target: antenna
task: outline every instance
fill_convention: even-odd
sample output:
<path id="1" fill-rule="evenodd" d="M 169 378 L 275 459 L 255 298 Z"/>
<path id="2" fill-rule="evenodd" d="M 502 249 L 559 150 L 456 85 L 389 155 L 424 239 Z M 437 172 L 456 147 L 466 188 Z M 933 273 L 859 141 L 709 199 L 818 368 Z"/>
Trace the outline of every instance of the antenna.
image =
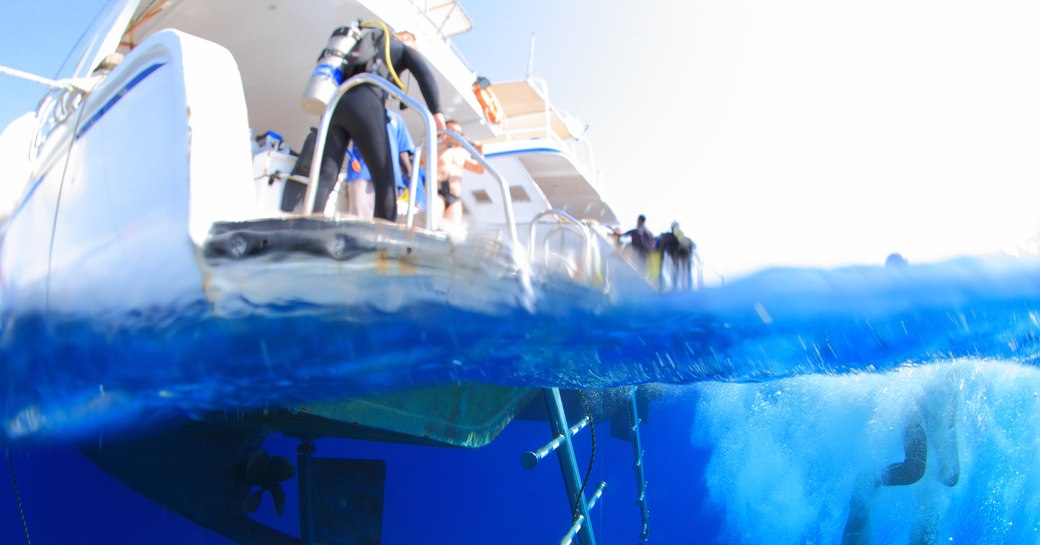
<path id="1" fill-rule="evenodd" d="M 530 80 L 533 76 L 533 70 L 534 56 L 536 36 L 533 32 L 531 35 L 530 44 L 528 64 L 527 71 L 527 79 Z"/>

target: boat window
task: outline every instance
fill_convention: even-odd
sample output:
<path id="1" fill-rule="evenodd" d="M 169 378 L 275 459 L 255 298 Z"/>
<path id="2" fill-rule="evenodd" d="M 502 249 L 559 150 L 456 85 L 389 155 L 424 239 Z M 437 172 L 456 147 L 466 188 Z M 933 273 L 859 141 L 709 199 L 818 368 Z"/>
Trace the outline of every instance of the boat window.
<path id="1" fill-rule="evenodd" d="M 477 203 L 484 204 L 489 204 L 493 202 L 490 196 L 484 189 L 473 190 L 472 193 L 473 197 Z"/>
<path id="2" fill-rule="evenodd" d="M 529 195 L 526 191 L 523 186 L 517 185 L 510 185 L 510 195 L 513 202 L 531 202 L 531 199 Z"/>

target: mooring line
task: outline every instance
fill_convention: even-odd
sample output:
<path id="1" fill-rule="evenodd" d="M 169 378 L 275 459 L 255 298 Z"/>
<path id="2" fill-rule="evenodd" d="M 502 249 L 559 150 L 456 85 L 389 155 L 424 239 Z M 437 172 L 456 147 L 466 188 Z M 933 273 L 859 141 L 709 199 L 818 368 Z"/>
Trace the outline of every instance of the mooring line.
<path id="1" fill-rule="evenodd" d="M 31 542 L 26 520 L 20 496 L 20 492 L 17 483 L 13 459 L 9 450 L 5 451 L 5 452 L 10 470 L 11 478 L 17 506 L 25 535 L 27 545 L 31 545 Z"/>

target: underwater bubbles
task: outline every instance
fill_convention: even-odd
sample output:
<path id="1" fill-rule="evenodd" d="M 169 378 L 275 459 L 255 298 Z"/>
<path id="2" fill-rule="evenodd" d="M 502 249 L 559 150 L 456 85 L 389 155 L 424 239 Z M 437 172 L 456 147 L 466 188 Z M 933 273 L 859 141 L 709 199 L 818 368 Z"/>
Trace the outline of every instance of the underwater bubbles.
<path id="1" fill-rule="evenodd" d="M 951 360 L 876 374 L 810 375 L 756 384 L 702 383 L 692 434 L 693 442 L 712 451 L 704 478 L 711 501 L 724 511 L 727 531 L 736 543 L 1036 543 L 1040 509 L 1040 370 L 998 360 Z"/>

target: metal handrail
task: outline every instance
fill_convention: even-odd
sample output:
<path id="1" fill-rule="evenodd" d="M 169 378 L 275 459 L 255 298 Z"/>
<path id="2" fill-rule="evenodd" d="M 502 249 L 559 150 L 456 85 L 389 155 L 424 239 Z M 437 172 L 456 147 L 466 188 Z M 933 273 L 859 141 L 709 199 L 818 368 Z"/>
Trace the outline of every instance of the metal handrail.
<path id="1" fill-rule="evenodd" d="M 324 149 L 332 114 L 344 94 L 352 88 L 362 84 L 371 84 L 380 88 L 417 111 L 424 123 L 427 152 L 430 158 L 436 157 L 436 127 L 433 114 L 423 105 L 402 90 L 383 78 L 370 73 L 361 73 L 350 78 L 340 85 L 334 98 L 330 101 L 321 117 L 312 157 L 311 170 L 305 200 L 304 213 L 309 215 L 314 208 Z M 431 160 L 427 167 L 427 180 L 437 180 L 436 162 Z M 414 207 L 410 207 L 407 216 L 406 226 L 412 229 L 414 221 Z M 427 227 L 431 230 L 435 229 L 434 215 L 427 213 Z M 414 195 L 417 176 L 413 176 L 410 182 L 409 192 Z M 430 210 L 431 191 L 426 191 L 426 210 Z"/>
<path id="2" fill-rule="evenodd" d="M 564 139 L 557 135 L 552 120 L 554 115 L 558 117 L 570 133 L 570 127 L 566 125 L 569 115 L 553 106 L 549 100 L 548 85 L 544 78 L 529 76 L 526 81 L 543 101 L 545 105 L 542 114 L 544 125 L 524 128 L 509 128 L 508 116 L 495 135 L 504 137 L 506 141 L 527 140 L 534 138 L 544 138 L 566 149 L 581 160 L 581 164 L 590 172 L 595 172 L 595 163 L 591 140 L 584 138 L 589 129 L 588 123 L 581 134 L 573 134 L 571 139 Z"/>
<path id="3" fill-rule="evenodd" d="M 554 255 L 562 260 L 566 266 L 572 266 L 577 270 L 583 270 L 565 256 L 560 254 L 552 254 L 550 247 L 555 235 L 560 235 L 561 247 L 565 239 L 564 234 L 574 232 L 573 225 L 567 224 L 559 224 L 558 226 L 547 233 L 544 237 L 542 243 L 543 264 L 547 267 L 549 266 L 549 259 L 550 255 Z M 571 272 L 572 278 L 575 272 Z"/>
<path id="4" fill-rule="evenodd" d="M 693 255 L 693 260 L 695 264 L 698 276 L 697 281 L 697 289 L 703 289 L 705 284 L 704 279 L 704 271 L 707 270 L 714 274 L 718 278 L 719 284 L 723 286 L 726 284 L 726 280 L 725 276 L 722 272 L 711 266 L 706 264 L 695 249 Z"/>
<path id="5" fill-rule="evenodd" d="M 591 236 L 588 226 L 565 212 L 558 210 L 553 209 L 543 211 L 534 216 L 530 224 L 528 238 L 529 261 L 534 261 L 536 227 L 540 219 L 547 217 L 553 217 L 564 220 L 564 222 L 575 226 L 582 237 L 583 242 L 582 255 L 587 274 L 592 274 L 598 267 L 593 257 L 591 240 Z"/>
<path id="6" fill-rule="evenodd" d="M 424 123 L 427 160 L 426 223 L 429 230 L 435 230 L 439 219 L 433 216 L 431 203 L 436 191 L 431 185 L 437 180 L 437 133 L 434 116 L 425 106 L 383 78 L 370 73 L 362 73 L 350 78 L 340 85 L 334 98 L 330 101 L 321 117 L 315 142 L 305 201 L 305 214 L 311 214 L 315 204 L 325 144 L 333 111 L 348 90 L 362 84 L 371 84 L 381 88 L 418 112 Z M 439 132 L 454 139 L 497 180 L 501 189 L 507 231 L 512 247 L 512 255 L 516 260 L 520 244 L 509 186 L 504 178 L 473 145 L 455 131 L 445 130 Z M 418 180 L 418 168 L 414 168 L 409 183 L 409 207 L 405 226 L 410 230 L 414 225 L 415 197 Z M 520 266 L 521 276 L 527 286 L 526 267 Z"/>
<path id="7" fill-rule="evenodd" d="M 519 241 L 514 211 L 509 186 L 507 182 L 504 178 L 470 142 L 461 135 L 451 130 L 442 130 L 439 134 L 447 135 L 455 140 L 476 160 L 481 164 L 486 171 L 492 175 L 498 183 L 502 192 L 504 213 L 506 220 L 506 226 L 510 240 L 515 247 L 519 247 Z"/>

